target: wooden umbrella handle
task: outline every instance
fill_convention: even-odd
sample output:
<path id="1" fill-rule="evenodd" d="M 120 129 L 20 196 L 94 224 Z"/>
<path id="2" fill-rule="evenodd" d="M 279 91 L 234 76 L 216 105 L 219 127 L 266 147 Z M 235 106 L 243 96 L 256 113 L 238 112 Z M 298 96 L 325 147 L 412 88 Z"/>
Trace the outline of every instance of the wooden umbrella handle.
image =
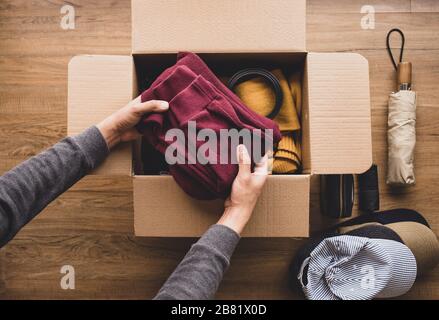
<path id="1" fill-rule="evenodd" d="M 398 88 L 401 89 L 408 90 L 411 88 L 412 78 L 412 66 L 411 62 L 400 62 L 397 67 L 397 80 Z"/>

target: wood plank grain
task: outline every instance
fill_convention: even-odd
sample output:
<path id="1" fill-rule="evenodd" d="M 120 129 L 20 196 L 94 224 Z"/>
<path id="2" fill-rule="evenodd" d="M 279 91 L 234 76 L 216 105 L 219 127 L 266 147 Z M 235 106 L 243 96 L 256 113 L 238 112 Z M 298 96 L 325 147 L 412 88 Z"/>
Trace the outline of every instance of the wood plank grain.
<path id="1" fill-rule="evenodd" d="M 411 12 L 439 12 L 439 2 L 436 0 L 411 0 Z"/>
<path id="2" fill-rule="evenodd" d="M 372 103 L 373 156 L 380 169 L 381 208 L 410 207 L 425 214 L 435 234 L 439 234 L 439 216 L 436 211 L 439 204 L 439 129 L 438 120 L 439 41 L 437 30 L 439 23 L 438 2 L 433 0 L 370 0 L 367 4 L 375 7 L 376 30 L 362 30 L 360 25 L 362 0 L 344 0 L 330 1 L 308 0 L 307 42 L 309 51 L 357 51 L 369 59 Z M 151 299 L 196 239 L 133 238 L 132 182 L 129 177 L 87 176 L 50 205 L 18 234 L 15 239 L 0 251 L 0 299 L 115 299 Z M 130 14 L 130 0 L 69 0 L 77 10 L 76 30 L 63 31 L 60 27 L 60 7 L 66 3 L 61 0 L 42 1 L 2 0 L 0 4 L 0 174 L 61 139 L 66 134 L 67 63 L 75 54 L 130 54 L 131 21 Z M 414 87 L 418 94 L 416 165 L 417 186 L 407 189 L 392 189 L 385 185 L 387 99 L 394 86 L 394 74 L 385 49 L 385 35 L 391 27 L 402 27 L 407 37 L 405 58 L 414 63 Z M 288 267 L 295 253 L 305 240 L 295 239 L 242 239 L 216 296 L 221 299 L 295 299 L 300 297 L 288 289 Z M 439 299 L 439 267 L 418 281 L 403 299 Z M 60 267 L 65 264 L 74 265 L 76 272 L 76 290 L 60 289 Z M 314 189 L 312 208 L 318 214 L 318 196 Z M 316 223 L 330 223 L 318 215 Z"/>
<path id="3" fill-rule="evenodd" d="M 378 0 L 370 0 L 366 2 L 363 0 L 339 0 L 335 2 L 330 1 L 312 0 L 307 0 L 307 12 L 309 16 L 309 14 L 328 13 L 353 13 L 357 14 L 361 12 L 361 8 L 367 6 L 373 7 L 376 13 L 400 13 L 411 12 L 411 0 L 390 0 L 386 1 Z"/>
<path id="4" fill-rule="evenodd" d="M 60 25 L 62 15 L 60 11 L 61 7 L 67 3 L 63 1 L 24 1 L 4 0 L 0 9 L 0 48 L 3 56 L 22 56 L 24 52 L 26 56 L 39 55 L 74 55 L 83 53 L 118 54 L 130 54 L 131 40 L 131 13 L 130 0 L 107 1 L 68 1 L 75 7 L 75 30 L 63 30 Z"/>
<path id="5" fill-rule="evenodd" d="M 336 13 L 314 12 L 308 14 L 307 25 L 307 47 L 309 51 L 325 52 L 342 51 L 353 51 L 363 49 L 386 49 L 386 35 L 389 30 L 397 27 L 404 31 L 406 39 L 406 48 L 419 50 L 434 49 L 439 49 L 439 35 L 431 30 L 432 26 L 439 24 L 439 18 L 438 14 L 434 12 L 412 13 L 375 13 L 375 29 L 369 29 L 363 30 L 361 27 L 361 19 L 365 14 L 359 13 Z M 398 48 L 400 44 L 399 39 L 395 37 L 391 44 L 392 48 Z"/>

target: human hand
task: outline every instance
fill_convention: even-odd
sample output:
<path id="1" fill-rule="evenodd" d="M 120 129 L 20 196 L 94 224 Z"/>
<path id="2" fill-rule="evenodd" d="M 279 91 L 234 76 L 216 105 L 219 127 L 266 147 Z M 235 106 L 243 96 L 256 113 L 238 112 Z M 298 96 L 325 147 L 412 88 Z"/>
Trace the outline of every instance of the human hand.
<path id="1" fill-rule="evenodd" d="M 131 101 L 122 108 L 112 114 L 102 121 L 97 126 L 107 143 L 110 150 L 118 143 L 137 139 L 140 135 L 134 126 L 139 122 L 144 114 L 155 112 L 163 112 L 168 110 L 169 106 L 168 102 L 164 101 L 156 100 L 147 101 L 142 103 L 140 95 L 137 98 Z"/>
<path id="2" fill-rule="evenodd" d="M 251 160 L 245 145 L 239 145 L 237 148 L 237 153 L 239 166 L 239 170 L 232 186 L 231 194 L 225 202 L 225 210 L 218 223 L 229 227 L 240 235 L 251 216 L 255 205 L 265 183 L 269 172 L 269 160 L 272 156 L 271 153 L 267 153 L 256 166 L 253 173 L 251 171 Z"/>

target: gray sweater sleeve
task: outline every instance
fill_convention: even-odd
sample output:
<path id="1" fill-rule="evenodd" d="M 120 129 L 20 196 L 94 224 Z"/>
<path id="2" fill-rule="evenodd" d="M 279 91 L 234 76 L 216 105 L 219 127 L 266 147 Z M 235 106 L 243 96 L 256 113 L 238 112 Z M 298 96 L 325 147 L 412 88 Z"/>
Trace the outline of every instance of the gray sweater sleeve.
<path id="1" fill-rule="evenodd" d="M 184 258 L 173 273 L 164 284 L 154 299 L 161 300 L 190 300 L 213 299 L 224 274 L 229 265 L 231 257 L 240 238 L 236 232 L 226 226 L 220 225 L 213 225 L 209 229 L 191 248 Z"/>
<path id="2" fill-rule="evenodd" d="M 47 150 L 29 159 L 11 170 L 0 177 L 0 247 L 4 246 L 21 228 L 31 220 L 52 201 L 105 159 L 109 152 L 107 145 L 99 130 L 93 126 L 77 136 L 66 138 Z"/>
<path id="3" fill-rule="evenodd" d="M 31 158 L 0 177 L 0 247 L 4 246 L 22 227 L 30 221 L 53 200 L 65 191 L 103 161 L 109 152 L 107 145 L 99 130 L 93 126 L 77 136 L 66 138 L 47 150 Z M 191 249 L 157 295 L 155 299 L 208 299 L 213 297 L 218 287 L 223 275 L 229 264 L 230 258 L 239 239 L 238 234 L 224 226 L 214 224 Z"/>

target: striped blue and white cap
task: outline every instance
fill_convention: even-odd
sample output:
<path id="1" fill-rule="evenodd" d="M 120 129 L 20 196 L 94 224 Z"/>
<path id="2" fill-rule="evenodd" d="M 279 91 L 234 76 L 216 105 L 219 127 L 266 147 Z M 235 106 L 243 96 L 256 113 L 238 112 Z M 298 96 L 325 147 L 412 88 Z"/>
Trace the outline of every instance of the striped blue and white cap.
<path id="1" fill-rule="evenodd" d="M 415 257 L 408 247 L 397 241 L 382 239 L 372 239 L 346 235 L 325 238 L 311 253 L 309 257 L 303 261 L 298 277 L 307 298 L 313 300 L 352 300 L 395 297 L 405 294 L 412 286 L 417 276 L 417 267 Z"/>

